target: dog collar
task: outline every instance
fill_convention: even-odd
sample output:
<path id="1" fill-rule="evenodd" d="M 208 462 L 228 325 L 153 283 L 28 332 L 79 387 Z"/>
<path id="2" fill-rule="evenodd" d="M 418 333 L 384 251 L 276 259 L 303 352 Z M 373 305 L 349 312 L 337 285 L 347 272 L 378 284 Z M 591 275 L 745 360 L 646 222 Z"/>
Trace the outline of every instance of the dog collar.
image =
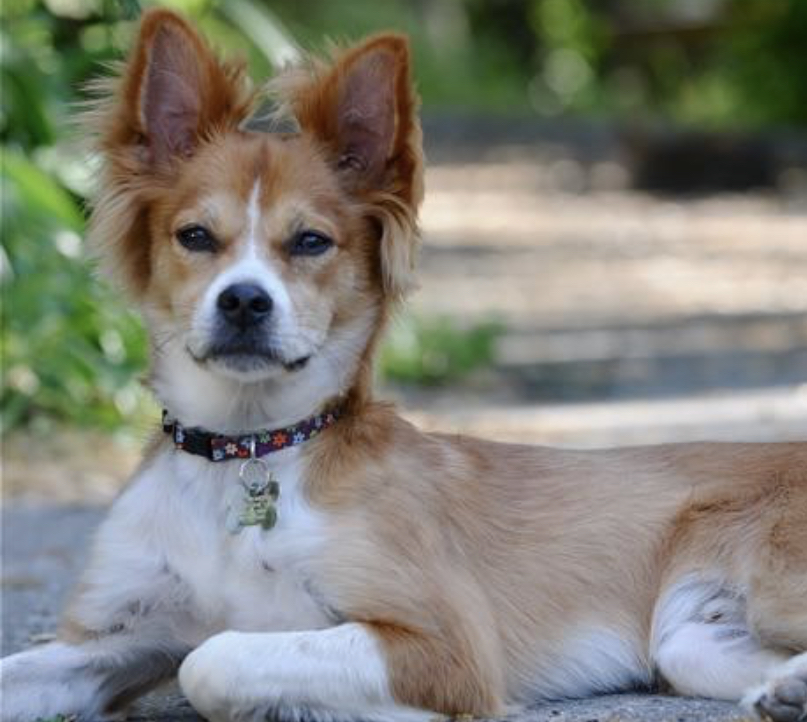
<path id="1" fill-rule="evenodd" d="M 315 437 L 339 418 L 343 411 L 341 407 L 336 406 L 293 425 L 271 430 L 261 430 L 242 435 L 226 435 L 218 434 L 196 427 L 189 428 L 184 426 L 171 416 L 167 410 L 163 410 L 162 419 L 163 431 L 171 437 L 176 448 L 191 454 L 202 456 L 211 461 L 225 461 L 231 459 L 255 459 L 283 449 L 301 444 Z"/>

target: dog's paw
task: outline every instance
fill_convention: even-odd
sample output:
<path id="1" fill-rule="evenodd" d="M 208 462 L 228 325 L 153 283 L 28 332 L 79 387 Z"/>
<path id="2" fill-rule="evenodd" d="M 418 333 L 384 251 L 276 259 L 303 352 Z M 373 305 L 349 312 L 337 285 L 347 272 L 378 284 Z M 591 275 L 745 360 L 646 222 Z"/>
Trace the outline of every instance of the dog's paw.
<path id="1" fill-rule="evenodd" d="M 225 722 L 235 717 L 234 713 L 240 696 L 237 691 L 246 687 L 248 680 L 236 668 L 239 632 L 224 632 L 211 638 L 198 647 L 186 657 L 179 669 L 178 678 L 181 689 L 194 709 L 211 722 Z M 245 710 L 239 710 L 239 719 L 250 719 Z"/>
<path id="2" fill-rule="evenodd" d="M 76 668 L 75 655 L 65 644 L 53 643 L 4 658 L 0 663 L 0 686 L 2 690 L 2 698 L 0 702 L 0 718 L 4 722 L 33 722 L 39 719 L 47 720 L 65 718 L 82 722 L 86 720 L 108 719 L 101 715 L 96 693 L 97 683 L 85 669 Z"/>
<path id="3" fill-rule="evenodd" d="M 743 700 L 743 706 L 763 720 L 773 722 L 807 722 L 807 654 L 802 654 L 786 663 L 782 668 L 778 669 L 769 681 L 748 693 Z"/>

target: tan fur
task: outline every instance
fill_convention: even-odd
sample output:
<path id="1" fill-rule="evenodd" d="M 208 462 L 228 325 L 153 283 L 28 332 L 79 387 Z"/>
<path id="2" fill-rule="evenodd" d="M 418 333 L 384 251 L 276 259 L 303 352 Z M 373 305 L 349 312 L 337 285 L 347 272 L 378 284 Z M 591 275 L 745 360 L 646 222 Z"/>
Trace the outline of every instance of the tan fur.
<path id="1" fill-rule="evenodd" d="M 379 51 L 392 56 L 397 68 L 394 79 L 394 92 L 398 109 L 395 133 L 389 155 L 392 160 L 382 181 L 374 187 L 361 187 L 358 196 L 372 207 L 372 215 L 382 227 L 381 249 L 385 288 L 397 299 L 403 298 L 415 285 L 414 269 L 419 242 L 415 211 L 423 199 L 423 174 L 422 135 L 417 113 L 419 102 L 411 87 L 407 40 L 401 36 L 384 34 L 369 38 L 358 46 L 347 50 L 334 49 L 329 63 L 311 56 L 302 67 L 287 70 L 269 83 L 267 91 L 279 101 L 278 116 L 291 116 L 303 130 L 314 134 L 334 157 L 339 156 L 338 136 L 333 109 L 339 102 L 337 96 L 351 68 L 363 56 Z"/>
<path id="2" fill-rule="evenodd" d="M 248 116 L 254 101 L 254 94 L 249 87 L 243 63 L 221 63 L 207 48 L 204 42 L 181 18 L 167 11 L 157 10 L 144 15 L 137 42 L 126 67 L 119 66 L 120 76 L 96 81 L 89 87 L 97 98 L 80 120 L 95 136 L 96 149 L 102 154 L 105 162 L 89 230 L 89 240 L 110 275 L 133 294 L 146 292 L 153 264 L 146 209 L 166 196 L 176 179 L 177 165 L 169 163 L 154 167 L 144 125 L 142 102 L 149 52 L 158 33 L 173 35 L 177 46 L 185 39 L 196 51 L 186 59 L 197 78 L 196 89 L 201 94 L 200 105 L 204 110 L 199 120 L 198 131 L 199 137 L 211 137 L 237 128 Z"/>
<path id="3" fill-rule="evenodd" d="M 326 563 L 331 584 L 345 593 L 339 605 L 360 619 L 384 621 L 378 632 L 390 650 L 395 685 L 402 699 L 449 712 L 491 713 L 529 683 L 538 659 L 552 660 L 572 630 L 586 624 L 606 625 L 647 646 L 653 605 L 667 581 L 693 571 L 707 570 L 755 590 L 751 608 L 767 607 L 756 627 L 768 644 L 804 649 L 807 545 L 802 545 L 807 511 L 807 447 L 803 444 L 759 445 L 703 444 L 592 452 L 577 452 L 483 442 L 472 438 L 423 435 L 382 406 L 365 412 L 366 419 L 323 439 L 315 451 L 314 499 L 340 519 L 339 537 L 345 540 Z M 400 628 L 424 632 L 429 640 L 401 650 Z M 465 688 L 454 681 L 457 676 L 474 682 Z M 416 595 L 400 596 L 406 589 L 418 590 Z M 457 651 L 474 648 L 470 657 Z"/>
<path id="4" fill-rule="evenodd" d="M 179 314 L 188 313 L 216 267 L 209 265 L 200 274 L 196 260 L 176 247 L 172 237 L 185 218 L 203 218 L 226 240 L 235 236 L 252 183 L 261 180 L 262 203 L 305 201 L 334 233 L 338 244 L 346 248 L 356 265 L 357 279 L 351 287 L 364 292 L 335 309 L 337 323 L 370 304 L 378 307 L 377 329 L 357 370 L 356 383 L 349 396 L 362 398 L 372 381 L 371 356 L 392 306 L 414 286 L 413 270 L 418 247 L 417 208 L 423 196 L 423 162 L 417 98 L 410 86 L 407 43 L 401 36 L 382 35 L 340 55 L 333 68 L 312 58 L 307 69 L 290 69 L 276 78 L 269 91 L 288 105 L 285 111 L 299 114 L 299 123 L 309 131 L 301 136 L 256 134 L 238 130 L 248 118 L 255 97 L 246 84 L 243 65 L 218 61 L 198 35 L 180 17 L 164 9 L 145 13 L 137 43 L 126 66 L 119 68 L 120 77 L 94 83 L 98 98 L 82 120 L 95 134 L 97 148 L 105 161 L 90 222 L 89 241 L 107 275 L 139 301 L 148 298 L 148 305 Z M 326 112 L 347 67 L 364 52 L 390 52 L 398 66 L 394 89 L 400 109 L 394 141 L 383 179 L 369 187 L 340 186 L 337 174 L 327 171 L 336 154 L 334 131 L 328 128 Z M 166 26 L 191 41 L 198 55 L 207 100 L 202 100 L 203 116 L 199 130 L 201 145 L 198 154 L 154 168 L 149 166 L 149 144 L 139 111 L 149 47 L 157 30 Z M 218 194 L 230 200 L 206 211 L 197 207 L 209 196 Z M 336 268 L 320 272 L 313 282 L 325 284 L 336 272 Z M 273 230 L 276 249 L 282 243 L 289 227 Z M 340 261 L 339 276 L 346 276 L 344 257 Z M 236 219 L 227 227 L 227 215 Z"/>
<path id="5" fill-rule="evenodd" d="M 236 251 L 250 192 L 259 180 L 266 224 L 260 237 L 295 298 L 329 334 L 370 307 L 375 310 L 373 330 L 352 371 L 344 420 L 305 447 L 307 496 L 326 517 L 332 542 L 316 566 L 318 584 L 341 615 L 370 626 L 385 648 L 394 693 L 402 704 L 448 713 L 496 714 L 510 701 L 529 697 L 535 672 L 550 668 L 576 630 L 603 627 L 647 651 L 654 607 L 662 592 L 693 571 L 715 575 L 743 589 L 748 597 L 750 623 L 763 644 L 800 652 L 807 644 L 807 444 L 667 446 L 616 451 L 576 452 L 491 443 L 462 437 L 424 434 L 399 418 L 391 407 L 371 400 L 373 352 L 391 309 L 410 287 L 417 244 L 417 208 L 423 194 L 418 102 L 410 83 L 407 45 L 401 37 L 386 34 L 279 76 L 272 89 L 300 124 L 301 134 L 265 136 L 240 130 L 251 102 L 239 69 L 218 63 L 190 28 L 168 11 L 152 11 L 144 19 L 139 42 L 120 82 L 93 116 L 106 162 L 103 190 L 94 205 L 92 236 L 103 258 L 141 306 L 180 327 L 211 279 Z M 198 80 L 205 93 L 198 145 L 191 155 L 154 167 L 139 111 L 146 60 L 153 34 L 166 27 L 188 39 L 200 58 Z M 365 63 L 365 72 L 389 74 L 394 102 L 394 132 L 380 169 L 361 174 L 342 164 L 347 151 L 337 112 L 352 74 Z M 297 222 L 324 228 L 334 237 L 339 252 L 327 259 L 288 259 L 283 245 Z M 172 238 L 178 226 L 200 219 L 221 239 L 222 251 L 213 259 L 187 253 Z"/>

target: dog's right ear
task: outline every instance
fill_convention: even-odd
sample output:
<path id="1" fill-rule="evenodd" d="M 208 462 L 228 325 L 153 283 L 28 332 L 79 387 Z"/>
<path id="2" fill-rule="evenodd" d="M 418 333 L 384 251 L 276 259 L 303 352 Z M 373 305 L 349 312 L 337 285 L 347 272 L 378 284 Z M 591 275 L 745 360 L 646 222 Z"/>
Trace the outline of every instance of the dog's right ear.
<path id="1" fill-rule="evenodd" d="M 140 162 L 153 168 L 160 167 L 174 160 L 190 156 L 201 141 L 215 132 L 237 127 L 249 114 L 252 98 L 246 83 L 243 67 L 220 62 L 203 40 L 183 18 L 169 10 L 155 9 L 144 13 L 135 45 L 123 70 L 113 102 L 112 112 L 102 119 L 103 126 L 100 130 L 102 149 L 108 151 L 130 147 Z"/>
<path id="2" fill-rule="evenodd" d="M 94 134 L 95 146 L 103 160 L 88 231 L 88 245 L 108 276 L 136 297 L 142 296 L 148 287 L 151 274 L 151 233 L 147 209 L 164 200 L 173 183 L 178 162 L 192 155 L 206 138 L 237 127 L 249 116 L 255 95 L 250 88 L 242 64 L 231 64 L 220 61 L 190 25 L 179 15 L 163 9 L 154 9 L 144 14 L 136 41 L 128 59 L 118 67 L 118 75 L 94 82 L 90 87 L 97 98 L 79 120 Z"/>

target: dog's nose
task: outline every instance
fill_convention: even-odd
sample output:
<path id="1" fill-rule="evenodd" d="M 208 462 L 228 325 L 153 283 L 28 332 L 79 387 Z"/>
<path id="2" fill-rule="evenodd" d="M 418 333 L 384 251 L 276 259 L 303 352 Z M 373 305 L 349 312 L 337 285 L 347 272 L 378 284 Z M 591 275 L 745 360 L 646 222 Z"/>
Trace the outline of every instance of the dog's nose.
<path id="1" fill-rule="evenodd" d="M 217 305 L 221 313 L 228 322 L 240 327 L 245 328 L 256 325 L 271 313 L 273 303 L 271 297 L 258 285 L 246 283 L 230 285 L 220 293 L 217 300 Z"/>

